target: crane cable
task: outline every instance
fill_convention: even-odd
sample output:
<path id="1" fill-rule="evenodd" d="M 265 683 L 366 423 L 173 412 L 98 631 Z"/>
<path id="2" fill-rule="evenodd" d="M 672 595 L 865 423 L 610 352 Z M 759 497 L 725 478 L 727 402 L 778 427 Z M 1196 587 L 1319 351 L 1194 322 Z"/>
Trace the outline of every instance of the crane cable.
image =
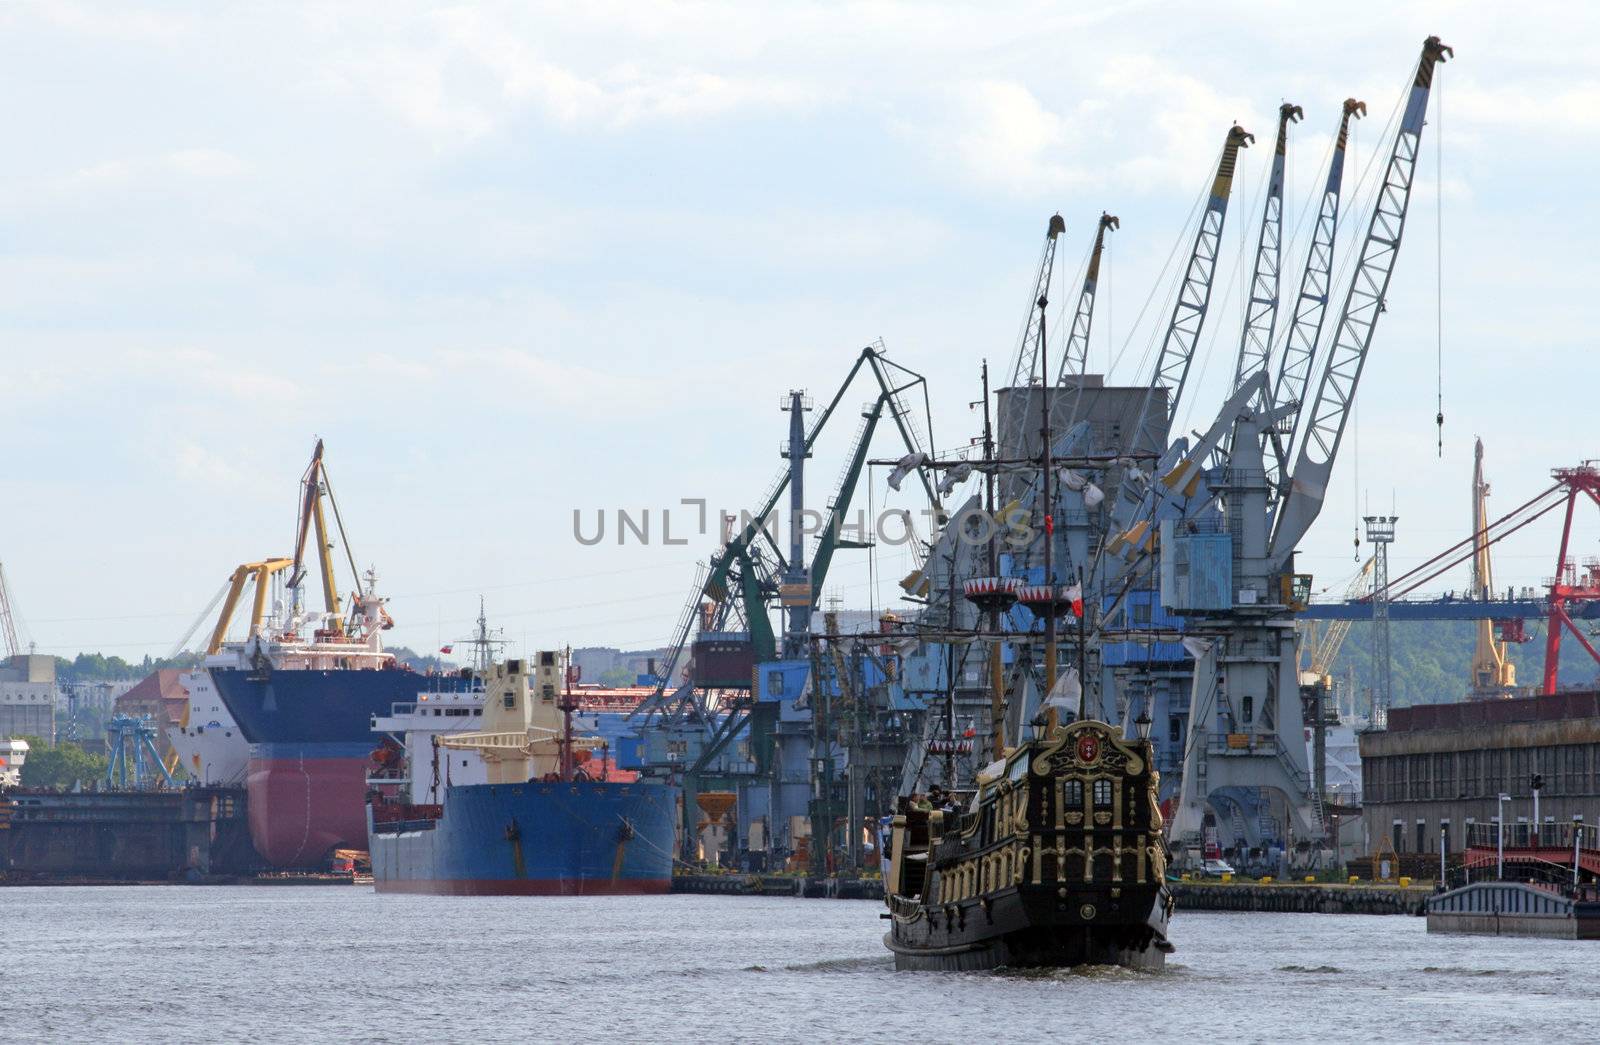
<path id="1" fill-rule="evenodd" d="M 1434 86 L 1435 122 L 1439 125 L 1436 137 L 1436 349 L 1436 406 L 1437 456 L 1442 460 L 1442 441 L 1444 418 L 1442 406 L 1443 349 L 1442 318 L 1442 278 L 1443 256 L 1442 246 L 1444 186 L 1442 176 L 1443 136 L 1443 85 L 1436 72 Z"/>

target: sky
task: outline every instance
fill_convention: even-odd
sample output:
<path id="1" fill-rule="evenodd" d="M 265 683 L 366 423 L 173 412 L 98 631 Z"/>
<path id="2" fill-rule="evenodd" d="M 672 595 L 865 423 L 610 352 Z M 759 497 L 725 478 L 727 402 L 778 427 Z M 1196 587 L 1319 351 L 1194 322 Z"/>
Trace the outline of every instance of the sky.
<path id="1" fill-rule="evenodd" d="M 753 503 L 778 471 L 788 389 L 829 397 L 863 346 L 881 338 L 892 360 L 925 376 L 936 446 L 950 450 L 975 435 L 979 364 L 1010 371 L 1048 216 L 1064 215 L 1060 286 L 1073 282 L 1102 209 L 1121 217 L 1105 266 L 1090 365 L 1118 382 L 1144 382 L 1172 280 L 1160 277 L 1232 120 L 1259 136 L 1241 161 L 1208 328 L 1179 420 L 1202 429 L 1216 413 L 1238 344 L 1242 282 L 1280 101 L 1304 106 L 1289 154 L 1287 286 L 1298 280 L 1313 195 L 1344 97 L 1367 100 L 1372 115 L 1355 130 L 1347 184 L 1361 177 L 1430 32 L 1457 49 L 1439 77 L 1405 243 L 1325 508 L 1298 557 L 1320 588 L 1341 590 L 1356 568 L 1353 532 L 1360 511 L 1399 513 L 1393 573 L 1467 536 L 1473 437 L 1483 437 L 1496 508 L 1507 510 L 1548 486 L 1550 469 L 1596 455 L 1588 373 L 1600 216 L 1587 181 L 1600 165 L 1600 77 L 1587 50 L 1600 14 L 1559 4 L 1125 4 L 795 3 L 375 4 L 53 3 L 0 4 L 0 100 L 8 146 L 0 180 L 1 556 L 22 633 L 44 653 L 169 654 L 239 562 L 290 552 L 299 477 L 319 436 L 358 563 L 376 568 L 397 626 L 390 640 L 424 650 L 467 634 L 479 606 L 518 648 L 666 642 L 715 534 L 677 545 L 575 541 L 573 511 L 661 511 L 689 497 L 734 512 Z M 841 553 L 828 594 L 847 606 L 888 606 L 905 552 Z M 1552 572 L 1557 530 L 1541 522 L 1498 550 L 1497 584 L 1537 584 Z M 830 489 L 863 389 L 814 463 L 813 501 Z M 1593 506 L 1581 514 L 1576 558 L 1596 552 Z M 1446 422 L 1441 456 L 1433 415 L 1441 381 Z"/>

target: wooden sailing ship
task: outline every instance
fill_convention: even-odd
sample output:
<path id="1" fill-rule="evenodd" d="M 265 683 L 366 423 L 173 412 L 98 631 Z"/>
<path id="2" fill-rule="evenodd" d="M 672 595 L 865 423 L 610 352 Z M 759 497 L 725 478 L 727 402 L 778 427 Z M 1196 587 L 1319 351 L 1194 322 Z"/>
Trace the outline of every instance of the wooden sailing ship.
<path id="1" fill-rule="evenodd" d="M 1174 904 L 1165 882 L 1167 855 L 1157 797 L 1159 782 L 1148 738 L 1127 739 L 1106 722 L 1082 720 L 1062 725 L 1051 708 L 1037 738 L 1018 745 L 978 777 L 966 809 L 933 809 L 906 797 L 893 821 L 891 859 L 886 890 L 891 926 L 884 939 L 900 970 L 964 970 L 1109 964 L 1159 970 L 1171 948 L 1165 932 Z"/>
<path id="2" fill-rule="evenodd" d="M 938 803 L 903 795 L 892 823 L 885 893 L 891 929 L 883 938 L 901 970 L 956 970 L 1108 964 L 1159 970 L 1171 949 L 1166 930 L 1175 904 L 1165 881 L 1168 859 L 1147 712 L 1141 712 L 1131 739 L 1115 726 L 1088 717 L 1082 686 L 1090 637 L 1085 620 L 1082 566 L 1072 587 L 1056 583 L 1050 384 L 1043 378 L 1039 458 L 1014 462 L 1037 475 L 1043 507 L 1042 585 L 1000 575 L 998 544 L 990 539 L 989 576 L 968 580 L 962 592 L 986 617 L 994 717 L 994 760 L 968 790 Z M 1078 688 L 1074 722 L 1061 722 L 1067 704 L 1048 699 L 1042 714 L 1008 747 L 1003 725 L 1002 616 L 1020 600 L 1043 625 L 1043 690 L 1053 694 L 1058 676 L 1057 623 L 1071 616 L 1077 619 Z M 988 415 L 989 387 L 984 367 L 986 508 L 995 511 L 993 434 Z M 1045 296 L 1038 297 L 1037 348 L 1041 374 L 1048 374 L 1044 334 Z M 946 728 L 953 727 L 953 690 L 946 689 Z M 1059 215 L 1051 221 L 1049 244 L 1060 230 Z M 953 763 L 946 762 L 945 781 L 953 779 Z"/>

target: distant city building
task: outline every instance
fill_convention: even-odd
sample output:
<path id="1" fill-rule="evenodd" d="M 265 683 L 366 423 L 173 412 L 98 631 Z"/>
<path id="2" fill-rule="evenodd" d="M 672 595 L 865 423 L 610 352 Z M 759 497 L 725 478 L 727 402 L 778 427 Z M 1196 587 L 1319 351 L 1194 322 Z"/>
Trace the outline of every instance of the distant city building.
<path id="1" fill-rule="evenodd" d="M 631 677 L 651 674 L 652 666 L 664 663 L 668 652 L 665 648 L 627 651 L 610 647 L 585 647 L 572 650 L 572 664 L 579 669 L 581 679 L 586 682 L 598 683 L 602 676 L 619 668 L 626 669 Z"/>
<path id="2" fill-rule="evenodd" d="M 20 654 L 10 657 L 0 668 L 0 738 L 30 735 L 55 743 L 54 711 L 56 696 L 55 662 L 53 656 Z"/>
<path id="3" fill-rule="evenodd" d="M 1536 775 L 1540 783 L 1539 820 L 1569 825 L 1576 816 L 1593 825 L 1600 816 L 1600 692 L 1591 691 L 1390 709 L 1386 729 L 1360 735 L 1364 816 L 1373 848 L 1387 842 L 1399 853 L 1438 853 L 1442 841 L 1447 852 L 1463 851 L 1470 824 L 1490 825 L 1503 810 L 1508 833 L 1533 822 L 1533 783 Z"/>
<path id="4" fill-rule="evenodd" d="M 0 787 L 15 787 L 20 785 L 22 768 L 25 763 L 30 746 L 26 740 L 0 738 Z"/>
<path id="5" fill-rule="evenodd" d="M 171 755 L 171 745 L 167 735 L 167 727 L 183 722 L 189 695 L 180 681 L 183 671 L 176 669 L 158 669 L 116 698 L 114 706 L 115 713 L 137 717 L 148 717 L 157 729 L 157 747 L 165 762 Z"/>

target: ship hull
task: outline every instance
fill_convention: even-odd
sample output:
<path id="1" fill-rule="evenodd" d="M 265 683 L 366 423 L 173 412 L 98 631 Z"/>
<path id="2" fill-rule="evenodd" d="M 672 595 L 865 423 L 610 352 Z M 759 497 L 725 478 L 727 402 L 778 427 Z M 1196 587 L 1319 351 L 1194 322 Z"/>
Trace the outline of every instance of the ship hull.
<path id="1" fill-rule="evenodd" d="M 204 785 L 233 785 L 243 781 L 250 758 L 250 746 L 218 694 L 209 672 L 203 669 L 183 674 L 179 679 L 189 697 L 185 723 L 168 727 L 168 738 L 190 778 Z"/>
<path id="2" fill-rule="evenodd" d="M 364 812 L 367 770 L 372 743 L 350 744 L 253 744 L 245 780 L 251 838 L 257 850 L 270 865 L 280 868 L 321 868 L 336 848 L 367 849 L 367 828 Z"/>
<path id="3" fill-rule="evenodd" d="M 892 930 L 883 938 L 900 971 L 966 971 L 992 969 L 1064 968 L 1088 965 L 1120 966 L 1145 971 L 1161 971 L 1172 948 L 1165 934 L 1170 913 L 1164 888 L 1158 895 L 1142 889 L 1115 899 L 1102 892 L 1061 898 L 1054 888 L 1015 887 L 987 894 L 985 898 L 894 914 Z"/>
<path id="4" fill-rule="evenodd" d="M 373 717 L 390 713 L 395 703 L 416 701 L 420 692 L 470 689 L 471 681 L 455 676 L 428 676 L 401 670 L 284 670 L 214 669 L 209 673 L 227 709 L 252 747 L 245 776 L 252 841 L 266 862 L 276 868 L 321 868 L 335 848 L 366 849 L 366 772 L 375 739 L 371 733 Z"/>
<path id="5" fill-rule="evenodd" d="M 441 809 L 432 816 L 384 820 L 377 805 L 369 815 L 370 847 L 375 887 L 379 892 L 448 895 L 594 895 L 661 894 L 670 889 L 678 790 L 664 785 L 575 781 L 468 785 L 447 787 Z"/>

